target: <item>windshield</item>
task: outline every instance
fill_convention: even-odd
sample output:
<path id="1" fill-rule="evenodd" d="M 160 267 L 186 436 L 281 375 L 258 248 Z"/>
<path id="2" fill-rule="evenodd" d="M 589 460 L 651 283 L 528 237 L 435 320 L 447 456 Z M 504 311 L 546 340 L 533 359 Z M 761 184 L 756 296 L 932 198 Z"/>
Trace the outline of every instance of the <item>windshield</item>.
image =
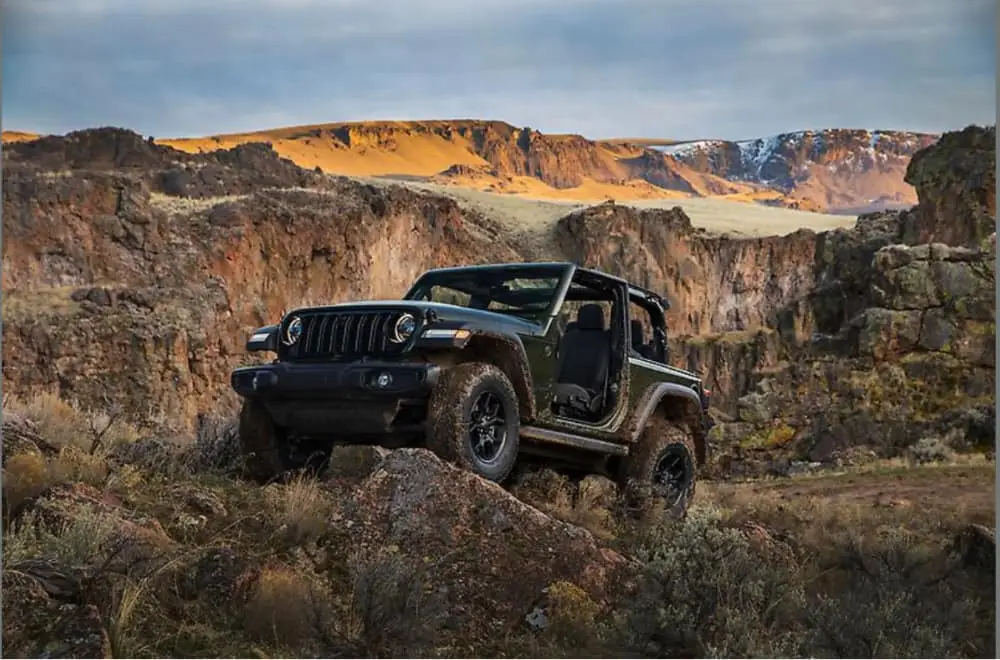
<path id="1" fill-rule="evenodd" d="M 526 267 L 522 268 L 503 267 L 499 268 L 476 268 L 425 274 L 405 297 L 407 299 L 443 303 L 507 314 L 534 321 L 542 320 L 549 311 L 559 287 L 562 270 L 550 267 Z"/>

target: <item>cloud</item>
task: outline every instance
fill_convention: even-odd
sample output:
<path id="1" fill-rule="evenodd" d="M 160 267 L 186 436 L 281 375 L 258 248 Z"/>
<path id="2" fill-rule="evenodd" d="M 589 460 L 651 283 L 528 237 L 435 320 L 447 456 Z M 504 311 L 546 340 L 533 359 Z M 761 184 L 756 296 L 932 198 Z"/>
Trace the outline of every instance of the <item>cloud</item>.
<path id="1" fill-rule="evenodd" d="M 877 127 L 935 131 L 993 121 L 995 102 L 995 10 L 993 0 L 840 0 L 837 4 L 774 0 L 368 0 L 7 0 L 2 25 L 4 126 L 53 133 L 94 125 L 122 125 L 156 136 L 212 134 L 281 125 L 370 118 L 495 118 L 554 132 L 574 131 L 593 136 L 743 137 L 820 126 Z"/>

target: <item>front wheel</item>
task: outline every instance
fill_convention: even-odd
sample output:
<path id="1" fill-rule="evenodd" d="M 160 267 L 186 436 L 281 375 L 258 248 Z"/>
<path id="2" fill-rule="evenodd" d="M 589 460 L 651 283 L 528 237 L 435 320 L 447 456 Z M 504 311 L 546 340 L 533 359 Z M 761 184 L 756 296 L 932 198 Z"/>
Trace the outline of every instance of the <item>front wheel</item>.
<path id="1" fill-rule="evenodd" d="M 694 496 L 697 477 L 695 445 L 692 434 L 687 427 L 662 419 L 652 419 L 649 423 L 640 441 L 623 461 L 621 478 L 627 497 L 637 509 L 644 510 L 654 503 L 662 504 L 668 517 L 675 519 L 683 519 Z"/>
<path id="2" fill-rule="evenodd" d="M 263 404 L 256 399 L 244 399 L 240 414 L 238 432 L 241 452 L 247 476 L 261 483 L 278 478 L 293 467 L 287 438 L 283 430 L 277 427 Z"/>
<path id="3" fill-rule="evenodd" d="M 487 363 L 464 363 L 446 370 L 431 397 L 428 408 L 427 447 L 441 458 L 454 463 L 492 481 L 501 482 L 510 474 L 516 462 L 519 445 L 519 409 L 517 396 L 509 379 L 499 368 Z"/>

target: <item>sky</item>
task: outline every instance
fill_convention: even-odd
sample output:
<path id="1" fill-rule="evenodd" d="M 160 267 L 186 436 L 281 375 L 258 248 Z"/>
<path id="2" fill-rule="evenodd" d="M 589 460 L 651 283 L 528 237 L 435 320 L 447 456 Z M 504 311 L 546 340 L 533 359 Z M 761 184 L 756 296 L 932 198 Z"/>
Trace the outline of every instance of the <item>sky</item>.
<path id="1" fill-rule="evenodd" d="M 3 0 L 0 36 L 2 55 L 2 128 L 55 134 L 95 126 L 119 126 L 157 137 L 195 136 L 324 122 L 384 119 L 497 119 L 547 132 L 575 132 L 594 138 L 629 137 L 742 139 L 796 130 L 832 127 L 940 131 L 996 122 L 996 2 L 990 0 Z"/>

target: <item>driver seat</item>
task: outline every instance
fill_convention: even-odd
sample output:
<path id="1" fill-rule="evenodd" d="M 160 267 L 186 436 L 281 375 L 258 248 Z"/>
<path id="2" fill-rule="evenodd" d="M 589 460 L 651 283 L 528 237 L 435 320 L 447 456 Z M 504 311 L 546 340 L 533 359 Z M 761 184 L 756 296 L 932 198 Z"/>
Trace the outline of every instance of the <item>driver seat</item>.
<path id="1" fill-rule="evenodd" d="M 599 304 L 586 304 L 578 312 L 576 322 L 568 325 L 562 340 L 557 368 L 557 377 L 554 389 L 556 404 L 561 412 L 593 421 L 599 418 L 603 409 L 610 361 L 610 332 L 606 330 L 603 309 Z"/>

